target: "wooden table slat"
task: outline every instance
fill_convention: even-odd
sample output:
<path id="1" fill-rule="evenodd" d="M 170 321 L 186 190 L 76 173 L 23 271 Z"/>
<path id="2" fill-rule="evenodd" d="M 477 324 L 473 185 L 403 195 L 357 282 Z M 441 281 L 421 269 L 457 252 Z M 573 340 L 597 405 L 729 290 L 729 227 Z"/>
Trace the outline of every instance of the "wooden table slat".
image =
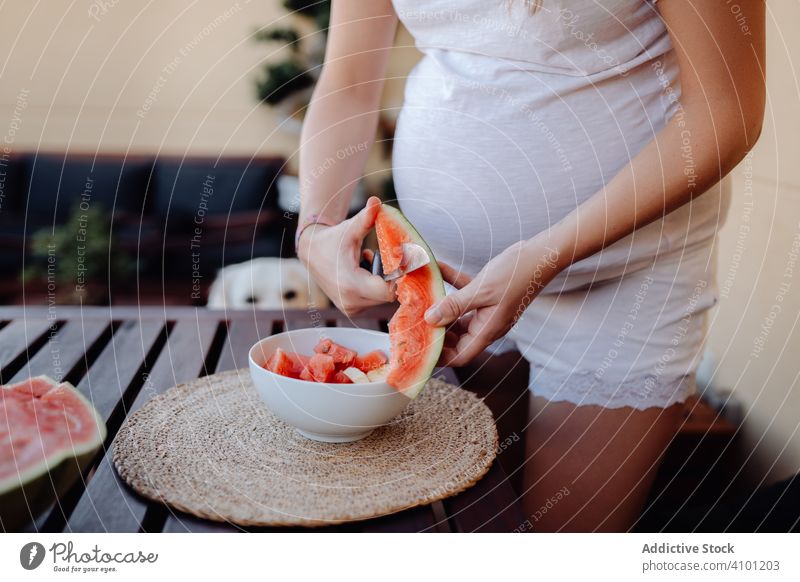
<path id="1" fill-rule="evenodd" d="M 250 309 L 233 310 L 229 309 L 213 309 L 188 306 L 145 307 L 117 305 L 104 307 L 88 307 L 59 305 L 57 313 L 59 320 L 98 318 L 121 321 L 126 320 L 159 319 L 176 321 L 180 319 L 205 319 L 217 321 L 234 321 L 238 319 L 253 319 L 254 310 Z M 279 309 L 254 311 L 260 319 L 270 319 L 276 321 L 282 321 L 286 318 L 302 321 L 302 327 L 312 327 L 315 319 L 321 325 L 328 321 L 334 321 L 344 316 L 335 307 L 317 310 L 287 310 Z M 390 305 L 370 308 L 359 314 L 358 318 L 374 318 L 380 320 L 389 320 L 397 307 Z M 21 320 L 23 306 L 0 306 L 0 321 Z M 24 312 L 29 320 L 39 319 L 46 320 L 51 316 L 51 310 L 42 306 L 26 306 Z"/>
<path id="2" fill-rule="evenodd" d="M 155 506 L 132 491 L 119 477 L 112 464 L 110 451 L 104 457 L 69 520 L 66 529 L 72 531 L 136 532 L 140 530 L 148 508 Z M 137 410 L 151 398 L 177 384 L 195 379 L 201 370 L 219 325 L 216 321 L 194 321 L 186 319 L 176 323 L 143 386 L 129 410 L 129 414 Z"/>
<path id="3" fill-rule="evenodd" d="M 140 369 L 150 349 L 164 328 L 164 322 L 160 320 L 144 320 L 140 322 L 132 321 L 124 321 L 115 332 L 110 342 L 101 353 L 77 387 L 93 404 L 104 420 L 108 422 L 112 413 L 121 400 Z"/>
<path id="4" fill-rule="evenodd" d="M 49 339 L 48 343 L 33 356 L 15 375 L 11 382 L 18 382 L 30 377 L 44 374 L 59 380 L 68 375 L 84 358 L 86 353 L 110 325 L 109 321 L 97 319 L 92 319 L 84 322 L 77 320 L 69 320 Z"/>
<path id="5" fill-rule="evenodd" d="M 27 357 L 32 356 L 30 346 L 42 338 L 51 328 L 51 322 L 45 319 L 31 319 L 27 318 L 13 321 L 0 330 L 0 380 L 7 382 L 13 375 L 13 371 L 6 371 L 5 368 L 14 364 L 27 355 Z"/>
<path id="6" fill-rule="evenodd" d="M 110 424 L 112 414 L 131 385 L 136 381 L 136 377 L 148 353 L 164 327 L 164 321 L 154 319 L 138 322 L 130 321 L 122 323 L 112 337 L 110 342 L 100 354 L 77 387 L 93 404 L 106 424 L 108 430 L 107 443 L 112 439 L 117 427 Z M 72 511 L 72 503 L 78 504 L 81 491 L 75 499 L 60 499 L 53 509 L 38 519 L 35 525 L 36 530 L 50 530 L 62 527 Z M 67 496 L 74 494 L 78 487 L 83 487 L 87 483 L 80 483 L 75 486 Z M 107 451 L 98 452 L 100 461 Z"/>
<path id="7" fill-rule="evenodd" d="M 250 348 L 258 341 L 272 335 L 273 319 L 251 318 L 253 319 L 237 320 L 230 323 L 228 335 L 221 351 L 220 358 L 215 371 L 219 372 L 248 367 L 248 356 Z"/>
<path id="8" fill-rule="evenodd" d="M 525 519 L 516 494 L 496 459 L 487 474 L 474 486 L 458 495 L 445 500 L 444 505 L 455 530 L 461 532 L 512 532 L 524 523 Z"/>

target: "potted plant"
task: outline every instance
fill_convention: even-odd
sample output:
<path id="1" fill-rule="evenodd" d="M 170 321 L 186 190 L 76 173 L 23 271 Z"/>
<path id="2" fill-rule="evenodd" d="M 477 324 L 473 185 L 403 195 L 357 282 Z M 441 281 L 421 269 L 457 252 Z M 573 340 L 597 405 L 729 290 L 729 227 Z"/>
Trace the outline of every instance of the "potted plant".
<path id="1" fill-rule="evenodd" d="M 280 61 L 271 61 L 264 64 L 261 76 L 256 81 L 256 89 L 259 100 L 270 106 L 284 117 L 284 126 L 294 131 L 300 131 L 302 114 L 309 101 L 313 88 L 318 78 L 324 58 L 325 46 L 330 14 L 330 0 L 283 0 L 284 7 L 291 12 L 303 28 L 313 27 L 317 32 L 303 36 L 296 27 L 271 27 L 259 30 L 253 35 L 256 41 L 273 44 L 278 43 L 286 47 L 288 55 Z"/>
<path id="2" fill-rule="evenodd" d="M 128 256 L 117 248 L 111 233 L 111 222 L 103 208 L 95 204 L 89 206 L 76 204 L 71 210 L 68 220 L 62 225 L 39 230 L 33 236 L 30 249 L 31 263 L 27 265 L 22 274 L 23 283 L 44 282 L 47 290 L 48 298 L 52 295 L 57 303 L 97 304 L 109 301 L 111 280 L 119 281 L 131 272 L 131 262 Z"/>

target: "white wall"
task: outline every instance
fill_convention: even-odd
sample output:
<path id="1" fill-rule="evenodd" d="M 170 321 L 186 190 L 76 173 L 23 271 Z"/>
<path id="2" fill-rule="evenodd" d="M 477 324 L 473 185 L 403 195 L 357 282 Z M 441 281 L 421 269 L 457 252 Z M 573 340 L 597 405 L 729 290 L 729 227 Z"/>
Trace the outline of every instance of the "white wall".
<path id="1" fill-rule="evenodd" d="M 767 55 L 768 105 L 762 138 L 750 155 L 732 174 L 733 202 L 727 222 L 720 235 L 719 275 L 722 297 L 711 326 L 709 344 L 718 362 L 715 384 L 734 390 L 735 397 L 741 401 L 747 414 L 745 440 L 753 450 L 753 460 L 757 468 L 776 478 L 800 471 L 800 321 L 800 137 L 800 88 L 798 77 L 800 62 L 800 40 L 795 31 L 800 19 L 800 2 L 780 0 L 768 2 L 768 40 Z M 759 353 L 758 344 L 763 342 L 763 350 Z"/>
<path id="2" fill-rule="evenodd" d="M 5 134 L 6 124 L 14 124 L 13 147 L 18 150 L 52 150 L 140 152 L 255 154 L 293 154 L 299 141 L 296 132 L 280 130 L 281 117 L 256 101 L 254 83 L 261 62 L 275 49 L 249 39 L 256 27 L 280 22 L 287 16 L 279 1 L 225 0 L 138 1 L 128 0 L 79 0 L 72 2 L 9 0 L 0 7 L 0 140 Z M 403 76 L 415 58 L 413 49 L 397 52 L 389 74 Z M 398 103 L 403 78 L 387 83 L 387 101 Z M 14 122 L 17 99 L 23 91 L 25 106 L 19 122 Z"/>

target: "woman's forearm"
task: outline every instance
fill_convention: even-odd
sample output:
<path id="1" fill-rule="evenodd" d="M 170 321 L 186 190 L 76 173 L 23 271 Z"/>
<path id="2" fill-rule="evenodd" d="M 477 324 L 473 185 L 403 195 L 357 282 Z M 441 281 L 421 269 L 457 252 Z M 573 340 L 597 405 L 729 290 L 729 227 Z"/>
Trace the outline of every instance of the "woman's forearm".
<path id="1" fill-rule="evenodd" d="M 375 82 L 359 86 L 343 86 L 328 82 L 323 78 L 317 86 L 303 126 L 299 163 L 299 175 L 301 195 L 300 221 L 313 214 L 322 214 L 334 221 L 341 221 L 346 217 L 353 190 L 361 176 L 374 139 L 378 120 L 378 102 L 380 87 L 374 87 Z"/>
<path id="2" fill-rule="evenodd" d="M 564 268 L 595 253 L 630 234 L 636 229 L 656 220 L 711 188 L 743 158 L 760 133 L 761 116 L 745 121 L 733 104 L 686 103 L 658 135 L 621 171 L 604 187 L 544 234 L 549 246 L 558 250 L 560 268 Z"/>
<path id="3" fill-rule="evenodd" d="M 709 189 L 733 168 L 753 146 L 760 133 L 766 95 L 764 79 L 765 29 L 765 8 L 763 0 L 741 0 L 737 6 L 751 28 L 749 36 L 743 36 L 737 22 L 715 4 L 698 0 L 660 0 L 658 7 L 669 33 L 680 69 L 681 107 L 660 133 L 608 184 L 545 234 L 551 246 L 560 250 L 561 268 L 587 257 L 630 234 L 636 229 L 660 218 Z"/>

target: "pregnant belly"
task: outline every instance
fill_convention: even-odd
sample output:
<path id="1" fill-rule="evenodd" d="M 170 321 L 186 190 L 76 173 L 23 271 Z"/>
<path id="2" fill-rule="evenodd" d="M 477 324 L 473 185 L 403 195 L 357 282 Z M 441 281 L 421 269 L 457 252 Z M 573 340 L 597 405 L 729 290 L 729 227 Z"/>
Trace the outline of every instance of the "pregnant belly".
<path id="1" fill-rule="evenodd" d="M 541 135 L 543 129 L 517 123 L 501 124 L 443 108 L 406 108 L 401 115 L 394 145 L 394 180 L 400 207 L 430 245 L 438 259 L 474 276 L 488 261 L 514 243 L 532 237 L 553 225 L 606 184 L 649 139 L 642 138 L 632 144 L 603 122 L 584 125 L 583 132 L 569 126 L 569 121 L 557 125 L 562 129 Z M 589 258 L 576 263 L 556 278 L 544 292 L 575 289 L 646 267 L 658 253 L 679 252 L 684 245 L 705 244 L 714 236 L 727 209 L 729 195 L 718 186 L 658 221 L 653 222 Z"/>
<path id="2" fill-rule="evenodd" d="M 613 118 L 557 116 L 529 118 L 514 110 L 498 111 L 482 116 L 442 103 L 425 107 L 415 104 L 407 104 L 401 115 L 394 143 L 393 173 L 400 206 L 441 259 L 474 274 L 490 259 L 515 242 L 532 237 L 552 226 L 598 190 L 619 171 L 646 141 L 640 135 L 632 145 L 630 135 L 623 135 Z"/>

